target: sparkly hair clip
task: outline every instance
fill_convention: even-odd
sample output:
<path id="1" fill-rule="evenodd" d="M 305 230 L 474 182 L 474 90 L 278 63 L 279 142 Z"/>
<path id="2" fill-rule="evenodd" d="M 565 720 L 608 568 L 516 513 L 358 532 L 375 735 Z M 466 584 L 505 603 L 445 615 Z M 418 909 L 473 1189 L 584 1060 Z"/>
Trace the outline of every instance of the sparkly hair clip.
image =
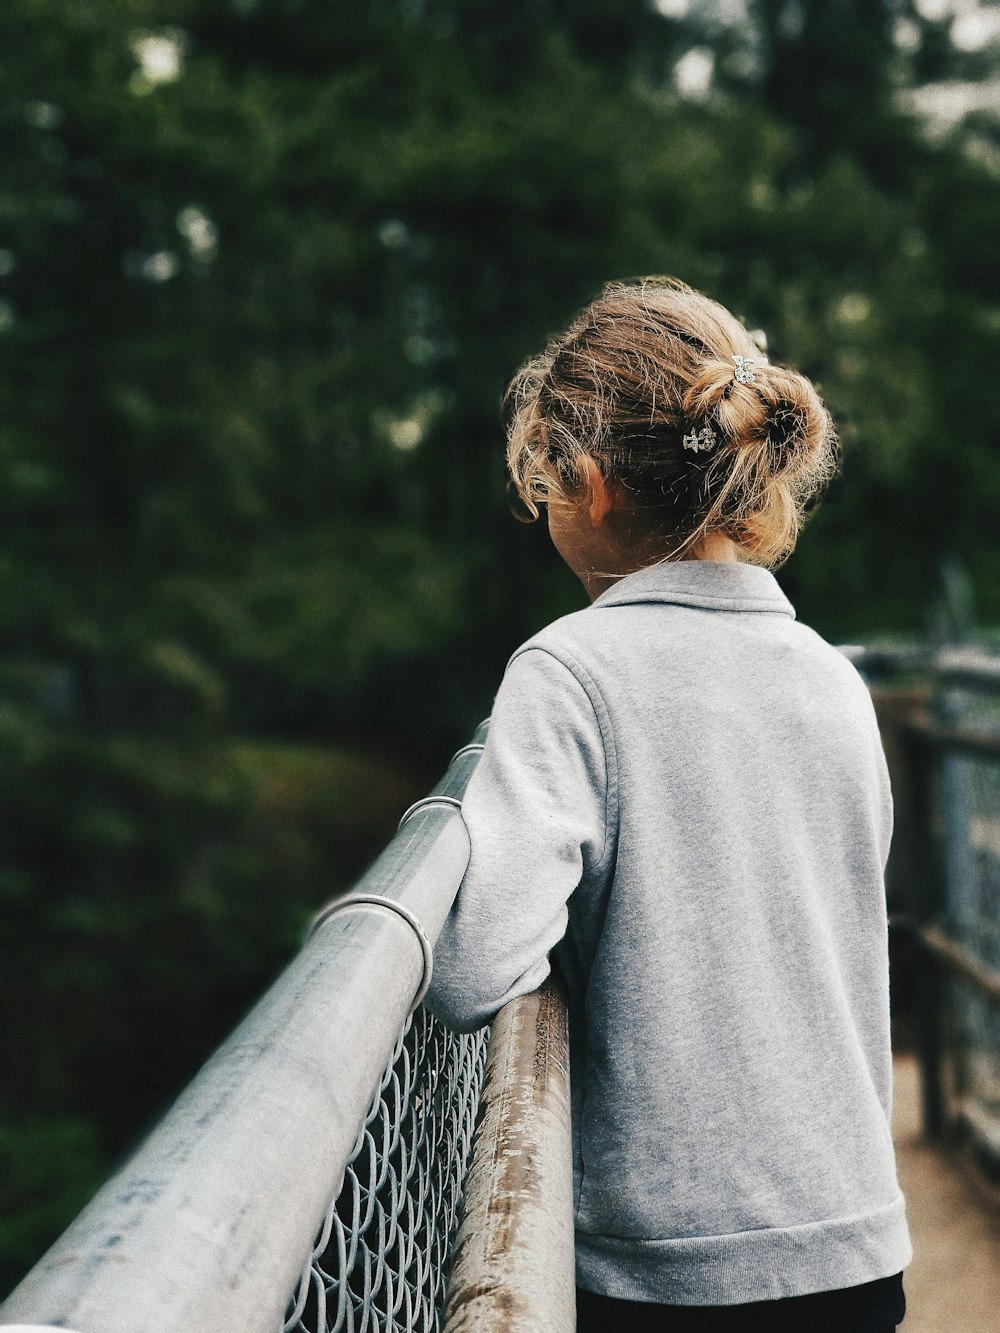
<path id="1" fill-rule="evenodd" d="M 718 437 L 712 428 L 705 425 L 700 432 L 693 431 L 683 436 L 683 447 L 696 453 L 702 451 L 708 451 L 714 448 L 718 442 Z"/>
<path id="2" fill-rule="evenodd" d="M 735 378 L 738 383 L 746 385 L 753 384 L 755 380 L 754 361 L 738 354 L 732 357 L 735 367 Z"/>

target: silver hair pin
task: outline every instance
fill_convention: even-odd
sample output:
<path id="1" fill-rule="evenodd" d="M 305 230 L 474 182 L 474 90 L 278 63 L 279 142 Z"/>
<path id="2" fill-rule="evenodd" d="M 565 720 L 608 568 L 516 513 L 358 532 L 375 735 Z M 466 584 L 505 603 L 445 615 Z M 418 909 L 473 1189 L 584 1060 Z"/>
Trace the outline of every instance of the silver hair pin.
<path id="1" fill-rule="evenodd" d="M 718 438 L 712 427 L 704 426 L 699 433 L 694 431 L 683 436 L 682 442 L 684 449 L 696 452 L 712 450 L 718 442 Z"/>
<path id="2" fill-rule="evenodd" d="M 735 367 L 735 378 L 738 383 L 747 385 L 755 383 L 754 363 L 752 359 L 739 355 L 735 355 L 732 357 Z"/>

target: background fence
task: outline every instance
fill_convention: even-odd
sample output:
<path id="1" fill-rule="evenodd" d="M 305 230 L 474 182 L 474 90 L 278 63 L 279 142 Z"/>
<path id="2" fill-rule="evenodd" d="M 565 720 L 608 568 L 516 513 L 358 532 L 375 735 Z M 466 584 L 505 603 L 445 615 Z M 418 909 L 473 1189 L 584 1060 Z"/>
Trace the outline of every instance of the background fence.
<path id="1" fill-rule="evenodd" d="M 963 648 L 940 653 L 930 667 L 930 689 L 909 697 L 910 707 L 882 725 L 895 762 L 894 784 L 897 808 L 897 833 L 894 845 L 895 927 L 916 943 L 911 995 L 899 995 L 899 1004 L 913 1009 L 916 1043 L 921 1062 L 924 1125 L 928 1135 L 964 1134 L 987 1172 L 1000 1176 L 1000 659 L 979 649 Z"/>

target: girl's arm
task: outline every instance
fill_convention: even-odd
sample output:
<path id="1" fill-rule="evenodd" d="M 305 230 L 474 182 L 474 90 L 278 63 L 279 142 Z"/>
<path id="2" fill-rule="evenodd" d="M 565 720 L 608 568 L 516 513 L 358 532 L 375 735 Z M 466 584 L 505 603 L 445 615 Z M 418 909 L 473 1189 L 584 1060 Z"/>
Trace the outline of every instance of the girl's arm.
<path id="1" fill-rule="evenodd" d="M 600 873 L 612 857 L 608 767 L 601 725 L 590 695 L 567 664 L 543 648 L 529 647 L 516 654 L 508 667 L 495 702 L 486 746 L 463 801 L 463 815 L 471 840 L 471 861 L 435 950 L 433 977 L 426 1004 L 450 1027 L 470 1031 L 487 1023 L 508 1000 L 536 989 L 549 973 L 549 953 L 565 934 L 568 919 L 567 902 L 584 875 Z"/>

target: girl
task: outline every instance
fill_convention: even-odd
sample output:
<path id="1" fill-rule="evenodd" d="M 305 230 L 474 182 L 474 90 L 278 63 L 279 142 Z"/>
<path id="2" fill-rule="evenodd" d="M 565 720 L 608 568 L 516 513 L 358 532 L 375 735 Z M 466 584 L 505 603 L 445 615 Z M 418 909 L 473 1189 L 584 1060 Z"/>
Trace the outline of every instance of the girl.
<path id="1" fill-rule="evenodd" d="M 891 829 L 890 791 L 869 692 L 843 656 L 800 623 L 769 570 L 793 550 L 806 504 L 833 472 L 836 443 L 830 419 L 810 382 L 792 370 L 769 364 L 727 310 L 678 282 L 612 285 L 513 380 L 508 460 L 514 487 L 532 515 L 544 503 L 555 548 L 581 580 L 593 606 L 553 623 L 513 654 L 496 698 L 487 745 L 462 806 L 472 845 L 470 865 L 436 951 L 430 1006 L 454 1028 L 476 1029 L 509 1000 L 539 986 L 554 960 L 567 982 L 570 1016 L 579 1329 L 647 1329 L 885 1333 L 904 1317 L 901 1271 L 911 1254 L 888 1125 L 891 1089 L 884 871 Z"/>

